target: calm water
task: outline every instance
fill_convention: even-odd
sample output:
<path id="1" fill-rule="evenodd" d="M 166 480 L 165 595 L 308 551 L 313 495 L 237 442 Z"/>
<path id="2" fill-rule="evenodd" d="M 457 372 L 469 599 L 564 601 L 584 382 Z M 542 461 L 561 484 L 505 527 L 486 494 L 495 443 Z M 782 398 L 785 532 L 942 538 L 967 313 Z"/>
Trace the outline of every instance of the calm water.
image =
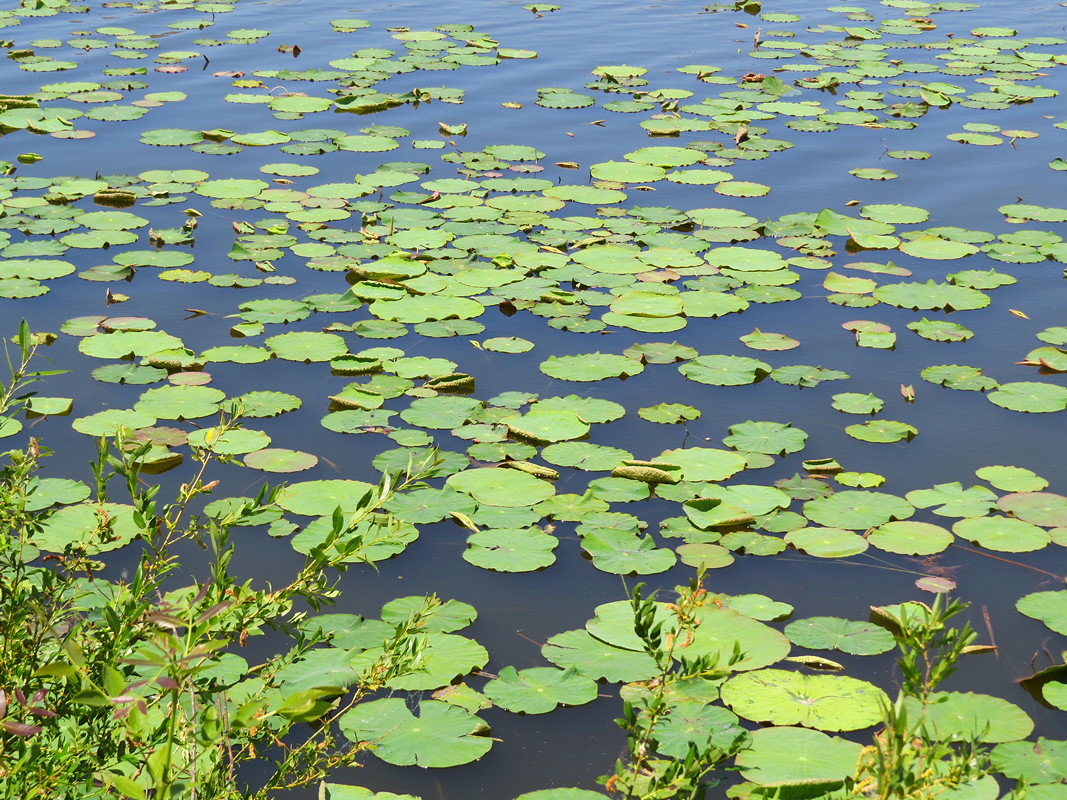
<path id="1" fill-rule="evenodd" d="M 296 2 L 241 2 L 225 27 L 270 27 L 272 35 L 252 45 L 205 49 L 211 63 L 192 58 L 183 74 L 149 74 L 150 91 L 181 90 L 190 99 L 154 109 L 138 122 L 79 122 L 98 136 L 73 143 L 19 133 L 1 139 L 4 159 L 32 149 L 45 157 L 18 175 L 115 174 L 162 168 L 199 168 L 219 177 L 256 177 L 262 163 L 300 160 L 323 170 L 307 184 L 347 179 L 384 161 L 410 159 L 435 165 L 430 177 L 456 176 L 435 150 L 291 157 L 266 147 L 222 157 L 138 144 L 141 131 L 159 128 L 230 128 L 239 131 L 333 127 L 352 131 L 375 122 L 407 127 L 416 139 L 439 139 L 438 122 L 469 124 L 459 149 L 471 151 L 493 144 L 531 144 L 548 154 L 540 177 L 571 183 L 588 179 L 583 168 L 650 144 L 678 144 L 678 139 L 651 140 L 637 124 L 647 114 L 614 114 L 596 106 L 571 111 L 534 106 L 538 86 L 566 86 L 579 91 L 597 65 L 626 63 L 646 67 L 652 86 L 696 88 L 673 69 L 692 62 L 719 65 L 724 76 L 771 69 L 779 63 L 748 58 L 754 28 L 788 28 L 805 40 L 804 25 L 842 24 L 840 16 L 807 2 L 768 2 L 764 11 L 797 13 L 804 24 L 781 25 L 734 13 L 704 14 L 702 3 L 567 1 L 561 11 L 537 17 L 514 2 L 340 4 Z M 1067 322 L 1060 264 L 1004 265 L 978 254 L 960 269 L 1000 269 L 1021 277 L 1017 284 L 995 290 L 992 310 L 950 316 L 977 331 L 969 342 L 948 344 L 922 340 L 903 327 L 917 315 L 888 306 L 857 310 L 827 304 L 820 272 L 803 271 L 800 301 L 762 306 L 716 320 L 692 320 L 684 330 L 671 334 L 561 332 L 523 311 L 509 318 L 489 309 L 484 336 L 525 336 L 538 344 L 524 356 L 477 351 L 464 340 L 417 337 L 365 343 L 401 346 L 409 355 L 450 357 L 478 379 L 478 398 L 516 389 L 549 395 L 576 392 L 617 400 L 630 410 L 664 401 L 693 404 L 705 413 L 687 428 L 649 425 L 632 413 L 589 438 L 646 456 L 706 438 L 718 442 L 729 425 L 749 419 L 788 420 L 809 433 L 807 449 L 743 479 L 768 483 L 799 471 L 801 459 L 833 455 L 849 469 L 887 475 L 886 491 L 898 494 L 948 481 L 974 482 L 973 470 L 993 463 L 1033 468 L 1062 492 L 1065 440 L 1061 415 L 1009 413 L 972 393 L 943 389 L 918 379 L 920 368 L 939 363 L 995 365 L 994 378 L 1029 381 L 1033 369 L 1013 364 L 1035 345 L 1034 331 Z M 625 203 L 682 208 L 730 205 L 762 219 L 861 202 L 916 204 L 932 211 L 928 224 L 1007 232 L 996 206 L 1017 201 L 1063 206 L 1065 173 L 1047 169 L 1050 159 L 1065 155 L 1064 132 L 1050 127 L 1048 116 L 1064 113 L 1056 98 L 995 112 L 957 107 L 928 114 L 913 131 L 852 128 L 817 134 L 791 131 L 776 120 L 761 124 L 796 146 L 762 161 L 738 161 L 734 176 L 774 186 L 767 198 L 725 198 L 704 187 L 665 183 Z M 583 558 L 571 523 L 560 523 L 556 565 L 541 573 L 503 574 L 477 569 L 460 559 L 466 533 L 450 522 L 424 526 L 420 539 L 395 560 L 346 573 L 338 610 L 371 613 L 394 596 L 431 592 L 472 603 L 480 616 L 468 632 L 492 654 L 487 670 L 544 665 L 537 645 L 558 632 L 583 626 L 597 604 L 623 598 L 634 579 L 602 573 Z M 385 27 L 471 23 L 506 46 L 538 50 L 538 59 L 505 61 L 493 67 L 401 75 L 382 85 L 389 92 L 430 84 L 465 89 L 465 103 L 405 106 L 370 116 L 319 114 L 293 121 L 273 120 L 260 108 L 223 102 L 231 81 L 212 72 L 320 66 L 359 47 L 391 44 Z M 501 741 L 478 763 L 444 771 L 393 767 L 374 759 L 336 780 L 438 800 L 488 800 L 555 785 L 594 788 L 593 778 L 609 771 L 624 742 L 611 720 L 620 710 L 611 685 L 592 705 L 524 718 L 494 708 L 481 714 Z M 238 302 L 265 297 L 300 297 L 344 290 L 337 273 L 311 272 L 292 255 L 275 262 L 279 272 L 299 278 L 293 285 L 238 290 L 157 281 L 148 274 L 112 288 L 132 296 L 127 304 L 107 309 L 103 285 L 66 278 L 41 298 L 0 302 L 7 328 L 25 316 L 35 329 L 52 330 L 74 315 L 117 313 L 148 316 L 195 350 L 226 343 Z M 984 640 L 986 610 L 1001 651 L 968 663 L 950 687 L 1003 695 L 1033 715 L 1043 736 L 1067 736 L 1064 714 L 1047 710 L 1012 683 L 1064 644 L 1042 624 L 1014 612 L 1014 600 L 1031 591 L 1060 587 L 1040 573 L 953 547 L 938 559 L 954 576 Z M 709 577 L 710 589 L 731 593 L 758 592 L 795 605 L 797 617 L 826 614 L 862 618 L 868 606 L 920 597 L 913 583 L 923 565 L 885 552 L 828 562 L 788 551 L 772 558 L 743 557 Z M 631 380 L 575 385 L 554 381 L 537 369 L 548 355 L 622 349 L 637 341 L 678 341 L 706 351 L 754 355 L 776 365 L 799 362 L 844 370 L 853 380 L 802 390 L 765 381 L 707 397 L 708 387 L 684 380 L 673 368 L 651 369 Z M 393 445 L 377 435 L 339 437 L 318 425 L 327 397 L 350 379 L 327 376 L 321 365 L 273 361 L 268 365 L 212 364 L 213 385 L 232 393 L 275 387 L 302 395 L 302 411 L 256 422 L 279 445 L 322 455 L 320 466 L 295 478 L 371 477 L 370 458 Z M 51 381 L 44 393 L 76 397 L 76 415 L 132 404 L 142 388 L 95 382 L 72 337 L 61 337 L 47 355 L 70 372 Z M 1024 36 L 1067 36 L 1067 10 L 1055 2 L 988 2 L 965 15 L 937 15 L 946 26 L 1010 25 Z M 913 442 L 873 445 L 851 440 L 842 429 L 855 421 L 829 408 L 829 395 L 841 391 L 872 392 L 886 399 L 885 418 L 906 420 L 921 432 Z M 159 33 L 171 17 L 112 7 L 81 16 L 34 19 L 5 33 L 17 38 L 65 38 L 72 30 L 110 24 Z M 250 529 L 239 534 L 237 569 L 261 580 L 283 580 L 296 562 L 289 544 Z M 61 455 L 49 464 L 51 474 L 81 477 L 93 444 L 56 417 L 31 429 Z M 194 249 L 198 264 L 228 263 L 232 219 L 259 219 L 267 213 L 206 209 Z M 968 148 L 944 137 L 975 120 L 1042 133 L 1013 147 Z M 890 323 L 900 336 L 893 352 L 857 348 L 839 325 L 857 317 Z M 747 353 L 736 341 L 754 327 L 788 333 L 804 343 L 789 353 Z M 890 662 L 835 654 L 852 675 L 891 686 Z M 27 92 L 66 74 L 34 75 L 2 66 L 4 93 Z M 1056 573 L 1067 571 L 1063 550 L 1054 546 L 1034 554 L 1001 555 Z M 235 467 L 216 472 L 233 495 L 255 490 L 258 477 Z M 132 209 L 160 228 L 181 225 L 180 205 Z M 325 20 L 345 16 L 365 17 L 373 28 L 344 38 L 330 33 Z M 943 278 L 945 263 L 897 256 L 918 280 Z M 80 54 L 76 81 L 110 63 L 106 49 Z M 900 178 L 884 182 L 856 180 L 847 170 L 858 166 L 891 168 Z M 162 39 L 167 50 L 198 49 L 190 41 L 211 31 L 177 31 Z M 667 589 L 689 578 L 685 566 L 645 580 Z M 678 506 L 663 502 L 639 507 L 651 527 Z M 928 150 L 929 161 L 899 161 L 883 154 L 897 148 Z M 63 256 L 82 269 L 109 259 L 74 249 Z M 581 475 L 563 474 L 558 491 L 582 491 Z M 1042 86 L 1067 89 L 1062 69 L 1041 81 Z M 914 384 L 919 402 L 904 404 L 899 384 Z M 300 58 L 277 52 L 278 44 L 299 44 Z M 308 331 L 323 323 L 320 315 L 290 327 Z M 578 173 L 552 166 L 561 160 L 580 163 Z M 871 4 L 873 14 L 895 16 L 899 10 Z M 195 572 L 200 554 L 188 553 L 188 573 Z M 914 520 L 940 521 L 921 509 Z M 291 88 L 321 94 L 314 83 Z M 182 481 L 181 468 L 162 481 Z M 186 307 L 209 312 L 190 319 Z"/>

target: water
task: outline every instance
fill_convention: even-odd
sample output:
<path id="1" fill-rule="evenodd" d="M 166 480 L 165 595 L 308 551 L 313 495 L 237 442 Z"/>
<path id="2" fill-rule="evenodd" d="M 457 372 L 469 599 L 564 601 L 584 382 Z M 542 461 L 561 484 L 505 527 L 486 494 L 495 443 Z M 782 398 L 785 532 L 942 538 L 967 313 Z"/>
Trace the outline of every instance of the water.
<path id="1" fill-rule="evenodd" d="M 533 145 L 548 154 L 537 177 L 564 183 L 585 182 L 587 166 L 647 146 L 712 138 L 704 132 L 653 140 L 636 124 L 649 114 L 615 114 L 599 106 L 564 111 L 535 106 L 536 87 L 563 86 L 580 91 L 597 65 L 626 63 L 646 67 L 651 86 L 716 92 L 673 70 L 688 63 L 716 64 L 725 76 L 771 71 L 782 62 L 749 58 L 754 29 L 786 28 L 806 40 L 805 26 L 857 24 L 803 2 L 767 2 L 763 11 L 799 14 L 804 23 L 772 23 L 691 3 L 566 3 L 561 11 L 535 16 L 514 2 L 468 2 L 449 7 L 423 2 L 380 3 L 355 9 L 305 0 L 298 2 L 244 2 L 204 32 L 165 29 L 180 13 L 94 7 L 90 14 L 33 19 L 4 32 L 18 44 L 109 24 L 161 35 L 163 50 L 202 50 L 210 60 L 189 59 L 185 73 L 144 75 L 151 91 L 183 91 L 189 99 L 164 105 L 134 122 L 78 122 L 96 138 L 65 142 L 15 131 L 4 139 L 5 159 L 33 149 L 45 158 L 18 175 L 135 174 L 148 169 L 201 168 L 215 177 L 258 177 L 262 163 L 285 161 L 314 164 L 322 172 L 295 185 L 349 180 L 384 161 L 415 160 L 435 165 L 430 177 L 456 177 L 454 165 L 438 161 L 439 153 L 513 143 Z M 748 419 L 789 421 L 810 434 L 805 451 L 741 479 L 766 484 L 799 471 L 801 458 L 835 457 L 850 470 L 881 473 L 894 494 L 956 480 L 970 486 L 974 470 L 991 463 L 1020 465 L 1060 483 L 1065 439 L 1059 415 L 1010 413 L 973 393 L 948 390 L 918 379 L 920 368 L 937 363 L 979 364 L 1002 382 L 1034 380 L 1063 384 L 1062 375 L 1033 376 L 1033 368 L 1014 365 L 1036 344 L 1035 331 L 1064 323 L 1060 264 L 1001 264 L 979 253 L 959 269 L 998 269 L 1020 277 L 1018 283 L 994 290 L 992 308 L 949 316 L 977 332 L 969 342 L 947 344 L 920 339 L 904 327 L 919 314 L 889 306 L 846 308 L 825 303 L 821 272 L 801 270 L 798 301 L 759 306 L 715 320 L 693 320 L 677 333 L 647 334 L 622 329 L 582 335 L 555 330 L 525 311 L 509 317 L 491 308 L 481 318 L 488 336 L 525 336 L 538 344 L 530 354 L 508 355 L 473 349 L 462 337 L 350 341 L 350 348 L 397 345 L 410 355 L 450 358 L 476 377 L 479 399 L 516 389 L 550 395 L 578 392 L 621 402 L 630 413 L 610 426 L 594 426 L 589 439 L 651 457 L 665 448 L 717 443 L 731 425 Z M 1062 150 L 1062 132 L 1048 125 L 1063 105 L 1055 98 L 995 111 L 934 108 L 911 132 L 846 126 L 829 133 L 795 133 L 776 120 L 756 123 L 796 146 L 762 161 L 737 161 L 734 177 L 772 185 L 769 197 L 730 199 L 703 187 L 657 182 L 653 192 L 632 191 L 624 206 L 733 207 L 762 219 L 827 207 L 846 213 L 847 202 L 913 204 L 931 210 L 928 225 L 1008 232 L 997 206 L 1015 202 L 1061 206 L 1063 173 L 1046 167 Z M 345 574 L 338 610 L 371 614 L 393 596 L 430 592 L 474 604 L 480 617 L 467 632 L 492 654 L 487 670 L 544 665 L 538 645 L 556 633 L 583 625 L 596 605 L 623 598 L 636 579 L 605 574 L 584 559 L 571 523 L 558 524 L 557 563 L 541 573 L 503 574 L 478 569 L 460 559 L 467 532 L 447 522 L 423 526 L 420 539 L 395 560 Z M 507 46 L 538 50 L 538 59 L 396 76 L 380 86 L 388 92 L 440 84 L 465 90 L 464 103 L 405 105 L 376 115 L 313 114 L 302 120 L 274 120 L 260 107 L 224 102 L 233 80 L 215 72 L 318 67 L 359 47 L 399 45 L 384 30 L 392 25 L 419 28 L 468 23 Z M 389 766 L 374 758 L 335 780 L 441 800 L 509 797 L 546 786 L 584 786 L 609 771 L 623 746 L 613 685 L 592 705 L 524 718 L 494 708 L 481 713 L 500 742 L 474 765 L 434 771 Z M 1062 638 L 1013 609 L 1022 594 L 1059 587 L 1049 576 L 991 556 L 1061 574 L 1064 552 L 1054 545 L 1037 553 L 1001 554 L 951 548 L 935 561 L 955 577 L 982 640 L 988 639 L 986 613 L 1000 652 L 969 661 L 950 687 L 1005 696 L 1035 717 L 1040 735 L 1067 735 L 1062 713 L 1048 710 L 1014 683 L 1063 647 Z M 292 254 L 273 263 L 296 283 L 236 290 L 158 281 L 144 268 L 131 283 L 110 284 L 132 299 L 108 308 L 103 285 L 70 278 L 54 282 L 47 296 L 2 301 L 9 327 L 22 316 L 37 330 L 54 330 L 72 315 L 115 314 L 148 316 L 196 351 L 227 342 L 238 303 L 263 297 L 294 298 L 345 289 L 337 273 L 309 271 Z M 867 607 L 921 597 L 913 583 L 930 565 L 877 551 L 842 561 L 812 559 L 789 550 L 776 558 L 743 557 L 709 577 L 711 589 L 728 593 L 760 592 L 796 606 L 796 617 L 827 614 L 863 618 Z M 803 363 L 846 371 L 852 379 L 803 390 L 771 382 L 713 391 L 661 365 L 627 381 L 564 385 L 538 371 L 548 355 L 621 350 L 635 342 L 677 340 L 705 353 L 726 352 L 763 358 L 774 366 Z M 352 379 L 328 375 L 323 365 L 272 360 L 268 365 L 211 364 L 212 385 L 231 393 L 276 387 L 302 396 L 303 411 L 254 422 L 280 445 L 322 456 L 319 467 L 292 478 L 371 477 L 370 459 L 393 444 L 376 434 L 340 437 L 317 424 L 329 396 Z M 353 132 L 374 122 L 409 128 L 413 139 L 440 139 L 439 122 L 470 126 L 445 149 L 290 156 L 266 146 L 223 157 L 138 143 L 143 130 L 228 127 L 239 132 L 327 127 Z M 192 194 L 186 204 L 132 209 L 158 227 L 177 227 L 193 201 L 203 212 L 193 253 L 210 271 L 230 272 L 231 222 L 272 216 L 266 212 L 214 209 Z M 132 404 L 143 388 L 93 382 L 73 337 L 62 336 L 46 353 L 69 373 L 50 380 L 45 394 L 76 397 L 75 416 Z M 989 2 L 966 14 L 937 14 L 944 28 L 1009 25 L 1025 36 L 1063 36 L 1067 19 L 1060 4 Z M 907 421 L 921 432 L 912 442 L 868 445 L 845 436 L 844 425 L 860 422 L 830 409 L 830 394 L 841 391 L 873 392 L 886 400 L 885 418 Z M 235 567 L 249 578 L 282 581 L 296 564 L 289 544 L 251 529 L 240 533 Z M 50 473 L 78 477 L 95 446 L 60 417 L 28 426 L 57 452 Z M 4 66 L 6 93 L 30 92 L 49 80 L 97 80 L 101 68 L 126 64 L 103 49 L 77 54 L 78 71 L 39 76 Z M 970 121 L 1041 132 L 1041 137 L 995 147 L 967 147 L 944 138 Z M 841 322 L 876 318 L 899 333 L 894 351 L 856 348 Z M 632 412 L 663 401 L 693 404 L 705 413 L 689 426 L 649 426 Z M 797 351 L 754 354 L 736 342 L 753 328 L 789 333 L 803 342 Z M 250 46 L 199 47 L 191 41 L 218 29 L 270 27 L 271 35 Z M 891 686 L 890 661 L 831 653 L 853 675 Z M 220 467 L 216 475 L 233 496 L 253 492 L 263 477 L 240 467 Z M 940 279 L 956 265 L 888 253 L 919 280 Z M 367 18 L 373 27 L 353 34 L 332 34 L 325 20 L 347 16 Z M 675 504 L 656 501 L 637 507 L 652 531 L 660 518 L 679 513 Z M 111 253 L 70 250 L 63 256 L 81 269 L 108 261 Z M 847 173 L 852 167 L 892 168 L 898 180 L 860 181 Z M 667 589 L 688 579 L 689 567 L 643 579 Z M 931 151 L 928 162 L 890 159 L 885 151 L 905 148 Z M 582 491 L 587 476 L 564 469 L 558 492 Z M 266 80 L 267 86 L 322 95 L 319 84 Z M 267 330 L 315 330 L 342 314 Z M 1063 90 L 1063 72 L 1052 68 L 1040 85 Z M 887 261 L 882 250 L 834 259 Z M 900 385 L 914 385 L 918 402 L 905 404 Z M 186 478 L 180 468 L 160 479 L 170 486 Z M 898 9 L 873 6 L 878 16 L 902 16 Z M 194 572 L 202 557 L 190 551 L 186 571 Z M 294 43 L 302 49 L 297 58 L 276 48 Z M 970 86 L 970 77 L 929 76 Z M 918 42 L 942 37 L 941 30 L 910 38 Z M 922 510 L 913 519 L 946 523 Z M 578 162 L 578 172 L 554 166 L 555 162 Z M 1038 221 L 1025 229 L 1063 230 Z M 274 642 L 251 645 L 265 656 Z M 246 261 L 234 270 L 258 276 Z M 444 446 L 467 446 L 442 434 Z M 340 226 L 358 229 L 358 214 Z M 840 95 L 819 97 L 829 108 Z"/>

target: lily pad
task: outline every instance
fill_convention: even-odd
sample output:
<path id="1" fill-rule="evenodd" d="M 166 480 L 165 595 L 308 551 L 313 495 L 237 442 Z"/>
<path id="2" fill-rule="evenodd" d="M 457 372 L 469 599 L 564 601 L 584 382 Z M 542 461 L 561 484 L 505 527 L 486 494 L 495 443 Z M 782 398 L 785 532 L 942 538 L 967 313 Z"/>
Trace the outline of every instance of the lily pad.
<path id="1" fill-rule="evenodd" d="M 478 760 L 492 748 L 493 740 L 486 736 L 487 728 L 479 718 L 458 707 L 434 700 L 424 700 L 417 705 L 417 717 L 402 698 L 387 698 L 359 704 L 342 716 L 339 724 L 343 733 L 353 742 L 373 742 L 373 751 L 382 761 L 401 766 L 413 765 L 441 768 L 455 766 Z"/>
<path id="2" fill-rule="evenodd" d="M 516 713 L 537 714 L 550 712 L 560 705 L 577 706 L 590 702 L 597 697 L 597 685 L 595 681 L 582 675 L 573 669 L 563 670 L 550 667 L 535 667 L 519 671 L 511 666 L 506 666 L 497 673 L 497 677 L 486 685 L 485 693 L 497 706 Z"/>
<path id="3" fill-rule="evenodd" d="M 450 476 L 446 482 L 448 486 L 471 495 L 478 502 L 490 506 L 519 507 L 533 505 L 555 494 L 555 490 L 551 483 L 524 472 L 512 469 L 494 468 L 477 468 L 463 471 Z"/>
<path id="4" fill-rule="evenodd" d="M 876 724 L 882 718 L 882 707 L 888 700 L 882 690 L 867 682 L 844 676 L 809 675 L 777 669 L 766 669 L 735 676 L 722 686 L 722 699 L 736 713 L 747 719 L 781 725 L 796 725 L 828 731 L 856 730 Z"/>

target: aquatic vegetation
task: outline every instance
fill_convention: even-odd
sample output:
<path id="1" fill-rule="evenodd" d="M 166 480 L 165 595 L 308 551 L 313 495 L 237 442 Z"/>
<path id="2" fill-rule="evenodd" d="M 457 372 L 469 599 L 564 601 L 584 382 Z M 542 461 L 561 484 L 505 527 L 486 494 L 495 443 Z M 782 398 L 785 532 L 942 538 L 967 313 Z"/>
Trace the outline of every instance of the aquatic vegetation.
<path id="1" fill-rule="evenodd" d="M 542 3 L 477 14 L 478 25 L 366 10 L 367 20 L 277 4 L 278 24 L 248 3 L 26 1 L 0 14 L 10 94 L 0 95 L 0 135 L 15 148 L 0 166 L 0 301 L 19 319 L 9 387 L 0 390 L 0 437 L 7 440 L 4 630 L 30 630 L 0 657 L 0 754 L 33 771 L 0 779 L 26 797 L 50 781 L 82 796 L 259 795 L 306 783 L 335 800 L 390 795 L 344 784 L 337 768 L 359 762 L 443 769 L 499 756 L 487 727 L 512 715 L 575 715 L 621 699 L 625 754 L 604 781 L 605 792 L 650 800 L 698 796 L 731 770 L 733 797 L 860 797 L 996 796 L 995 773 L 1051 798 L 1063 772 L 1048 715 L 1065 706 L 1061 664 L 1031 661 L 1027 700 L 998 672 L 998 695 L 937 688 L 979 641 L 942 595 L 955 592 L 985 614 L 982 650 L 998 648 L 986 605 L 988 583 L 1006 583 L 1008 625 L 1037 649 L 1037 630 L 1067 635 L 1056 548 L 1067 545 L 1067 504 L 1047 454 L 1067 398 L 1067 332 L 1056 317 L 1067 213 L 1031 168 L 1053 181 L 1062 168 L 1043 143 L 1067 125 L 1054 117 L 1066 42 L 1031 19 L 1002 28 L 977 3 L 898 0 L 789 13 L 755 1 L 689 9 L 669 24 L 706 32 L 700 56 L 640 50 L 598 65 L 603 48 L 547 71 L 570 16 L 596 13 Z M 546 631 L 524 661 L 500 639 L 500 620 L 462 631 L 497 609 L 460 601 L 474 585 L 499 598 L 527 586 L 525 605 L 578 613 Z M 829 607 L 814 589 L 846 583 L 829 570 L 892 574 L 873 611 Z M 345 573 L 379 572 L 397 598 L 368 610 Z M 602 792 L 554 787 L 520 794 L 521 800 L 592 800 Z M 278 772 L 246 788 L 235 763 L 272 758 Z M 269 630 L 265 667 L 240 656 L 246 636 Z M 401 573 L 446 581 L 441 598 L 399 585 Z M 660 595 L 620 587 L 617 576 L 654 581 Z M 881 670 L 899 649 L 900 695 Z M 91 473 L 78 474 L 71 452 L 96 454 Z M 282 589 L 262 586 L 290 558 Z M 785 597 L 720 591 L 739 584 Z"/>

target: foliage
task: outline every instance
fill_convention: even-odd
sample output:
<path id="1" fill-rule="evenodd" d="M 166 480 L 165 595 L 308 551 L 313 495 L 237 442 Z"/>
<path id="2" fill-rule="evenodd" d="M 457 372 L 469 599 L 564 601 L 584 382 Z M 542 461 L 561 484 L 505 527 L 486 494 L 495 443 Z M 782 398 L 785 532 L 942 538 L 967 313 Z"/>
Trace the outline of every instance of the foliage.
<path id="1" fill-rule="evenodd" d="M 419 672 L 425 625 L 440 603 L 428 596 L 392 625 L 379 646 L 343 681 L 297 680 L 293 668 L 318 652 L 327 634 L 304 626 L 308 608 L 317 609 L 337 596 L 330 575 L 361 555 L 362 540 L 348 534 L 389 500 L 414 487 L 435 464 L 433 458 L 411 462 L 364 492 L 351 512 L 334 511 L 331 531 L 288 582 L 268 589 L 233 578 L 231 529 L 272 506 L 279 489 L 264 486 L 255 497 L 217 517 L 192 514 L 193 503 L 216 485 L 205 478 L 213 462 L 226 459 L 207 448 L 195 448 L 195 471 L 170 502 L 142 484 L 140 462 L 149 445 L 135 443 L 121 431 L 113 443 L 101 438 L 93 469 L 98 518 L 89 538 L 42 559 L 33 542 L 54 512 L 32 510 L 31 499 L 43 480 L 35 474 L 48 452 L 32 439 L 29 449 L 8 451 L 0 477 L 0 521 L 6 534 L 0 541 L 0 625 L 6 634 L 0 641 L 0 794 L 7 797 L 108 796 L 167 798 L 190 796 L 266 798 L 277 790 L 319 781 L 332 769 L 354 763 L 366 743 L 342 744 L 332 722 L 392 679 Z M 127 494 L 141 549 L 136 564 L 124 578 L 106 580 L 107 565 L 92 556 L 94 542 L 111 536 L 114 523 L 102 504 L 122 491 Z M 295 644 L 253 668 L 238 653 L 248 638 L 271 630 L 296 636 Z M 188 585 L 178 575 L 181 547 L 190 543 L 211 549 L 210 574 Z M 20 334 L 21 359 L 1 400 L 10 408 L 19 388 L 40 375 L 25 370 L 34 346 Z M 262 757 L 274 762 L 274 774 L 251 794 L 240 783 L 241 765 Z M 222 416 L 217 431 L 238 431 L 236 417 Z"/>

